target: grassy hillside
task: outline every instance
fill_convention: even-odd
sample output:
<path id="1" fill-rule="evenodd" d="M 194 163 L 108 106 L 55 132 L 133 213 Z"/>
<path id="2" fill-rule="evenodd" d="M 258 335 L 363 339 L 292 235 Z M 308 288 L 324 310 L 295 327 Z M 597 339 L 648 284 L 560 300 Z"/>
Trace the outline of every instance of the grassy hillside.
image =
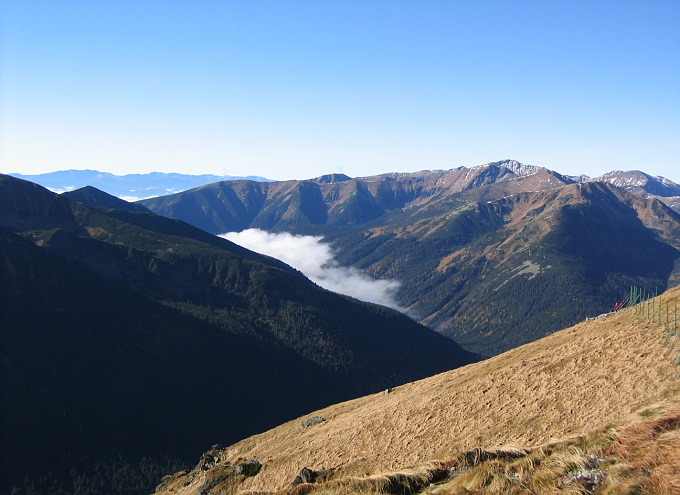
<path id="1" fill-rule="evenodd" d="M 678 346 L 670 353 L 664 329 L 632 307 L 614 314 L 579 324 L 490 359 L 397 388 L 319 410 L 225 448 L 219 446 L 207 454 L 197 468 L 165 479 L 157 494 L 263 492 L 290 493 L 432 493 L 439 495 L 470 493 L 563 493 L 622 493 L 675 494 L 680 487 L 680 385 L 673 362 Z M 251 458 L 263 464 L 259 473 L 249 477 L 235 474 L 234 467 Z M 304 466 L 316 472 L 319 479 L 290 489 L 289 485 Z M 655 299 L 671 308 L 680 303 L 680 287 Z M 321 416 L 325 421 L 303 429 L 302 420 Z"/>

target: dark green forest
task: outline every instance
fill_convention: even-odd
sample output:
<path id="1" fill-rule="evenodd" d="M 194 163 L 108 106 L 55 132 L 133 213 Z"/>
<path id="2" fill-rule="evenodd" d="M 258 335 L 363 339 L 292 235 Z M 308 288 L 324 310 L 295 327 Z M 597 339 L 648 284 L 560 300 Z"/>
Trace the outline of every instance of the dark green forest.
<path id="1" fill-rule="evenodd" d="M 165 468 L 189 463 L 215 443 L 229 444 L 325 406 L 421 378 L 477 360 L 477 356 L 398 312 L 325 291 L 285 264 L 247 250 L 184 223 L 143 212 L 91 207 L 56 195 L 27 182 L 0 176 L 0 233 L 2 341 L 1 492 L 33 487 L 39 493 L 93 489 L 108 472 L 124 480 L 122 465 L 140 465 L 126 487 L 112 493 L 142 493 L 135 487 Z M 148 493 L 158 480 L 145 488 Z"/>

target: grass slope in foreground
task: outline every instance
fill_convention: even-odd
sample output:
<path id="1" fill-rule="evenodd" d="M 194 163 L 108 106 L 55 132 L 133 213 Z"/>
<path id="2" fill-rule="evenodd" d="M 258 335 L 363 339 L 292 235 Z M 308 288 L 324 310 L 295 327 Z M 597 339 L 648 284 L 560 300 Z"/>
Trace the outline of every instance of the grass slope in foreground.
<path id="1" fill-rule="evenodd" d="M 392 393 L 371 395 L 320 410 L 210 454 L 219 461 L 215 466 L 177 474 L 164 480 L 157 494 L 232 493 L 429 493 L 440 495 L 471 493 L 622 493 L 674 494 L 680 490 L 680 381 L 663 344 L 664 338 L 660 328 L 628 309 L 607 317 L 580 324 L 487 360 L 396 388 Z M 263 464 L 259 474 L 250 477 L 234 474 L 234 465 L 252 458 Z M 304 466 L 320 474 L 317 482 L 293 488 L 289 485 Z M 680 302 L 680 288 L 671 289 L 658 298 L 671 306 Z M 308 429 L 301 429 L 301 421 L 317 415 L 327 420 Z"/>

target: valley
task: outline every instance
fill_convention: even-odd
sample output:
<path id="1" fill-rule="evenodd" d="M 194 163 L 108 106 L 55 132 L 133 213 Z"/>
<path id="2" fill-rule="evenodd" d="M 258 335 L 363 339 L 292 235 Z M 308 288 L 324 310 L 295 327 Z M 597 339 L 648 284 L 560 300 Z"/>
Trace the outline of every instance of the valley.
<path id="1" fill-rule="evenodd" d="M 639 172 L 608 174 L 594 181 L 585 177 L 571 178 L 550 170 L 508 160 L 467 168 L 384 175 L 354 179 L 336 174 L 305 181 L 258 183 L 250 181 L 219 182 L 174 195 L 139 202 L 158 214 L 178 218 L 215 234 L 252 228 L 268 231 L 322 236 L 334 248 L 339 264 L 358 268 L 378 279 L 393 279 L 402 283 L 395 300 L 423 323 L 478 353 L 490 357 L 607 310 L 633 284 L 661 291 L 680 282 L 680 214 L 671 208 L 680 186 Z"/>

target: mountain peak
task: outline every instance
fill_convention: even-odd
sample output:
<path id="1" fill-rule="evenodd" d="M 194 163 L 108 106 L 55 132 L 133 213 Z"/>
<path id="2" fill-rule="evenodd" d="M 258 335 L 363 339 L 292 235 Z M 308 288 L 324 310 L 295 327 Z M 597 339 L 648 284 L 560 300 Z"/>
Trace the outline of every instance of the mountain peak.
<path id="1" fill-rule="evenodd" d="M 64 192 L 61 195 L 72 200 L 91 207 L 100 208 L 104 208 L 135 212 L 143 212 L 150 213 L 150 210 L 139 204 L 128 202 L 115 196 L 111 195 L 92 186 L 86 186 L 75 190 Z"/>
<path id="2" fill-rule="evenodd" d="M 344 174 L 335 173 L 323 175 L 311 180 L 314 182 L 321 184 L 328 184 L 332 183 L 345 182 L 351 180 L 352 178 Z"/>
<path id="3" fill-rule="evenodd" d="M 87 186 L 94 186 L 101 190 L 118 197 L 127 199 L 131 198 L 138 199 L 161 196 L 182 191 L 225 180 L 249 180 L 269 182 L 269 180 L 261 177 L 253 176 L 236 176 L 204 174 L 200 175 L 158 172 L 120 175 L 94 170 L 66 170 L 34 175 L 10 174 L 11 176 L 39 184 L 54 192 L 70 191 Z"/>
<path id="4" fill-rule="evenodd" d="M 69 206 L 69 201 L 41 186 L 32 182 L 6 175 L 0 173 L 0 197 L 2 204 L 0 211 L 0 224 L 18 230 L 42 229 L 48 226 L 58 225 L 63 228 L 69 225 L 69 229 L 74 225 L 73 215 Z"/>
<path id="5" fill-rule="evenodd" d="M 515 160 L 506 159 L 501 161 L 487 163 L 486 166 L 493 165 L 506 168 L 510 170 L 517 175 L 524 176 L 528 175 L 532 175 L 536 173 L 541 170 L 545 170 L 545 168 L 527 164 L 524 164 Z"/>
<path id="6" fill-rule="evenodd" d="M 653 177 L 639 170 L 626 171 L 618 170 L 614 170 L 596 178 L 587 180 L 590 182 L 607 182 L 615 185 L 630 192 L 645 196 L 651 195 L 666 198 L 680 196 L 680 185 L 675 183 L 664 177 L 659 176 Z"/>

